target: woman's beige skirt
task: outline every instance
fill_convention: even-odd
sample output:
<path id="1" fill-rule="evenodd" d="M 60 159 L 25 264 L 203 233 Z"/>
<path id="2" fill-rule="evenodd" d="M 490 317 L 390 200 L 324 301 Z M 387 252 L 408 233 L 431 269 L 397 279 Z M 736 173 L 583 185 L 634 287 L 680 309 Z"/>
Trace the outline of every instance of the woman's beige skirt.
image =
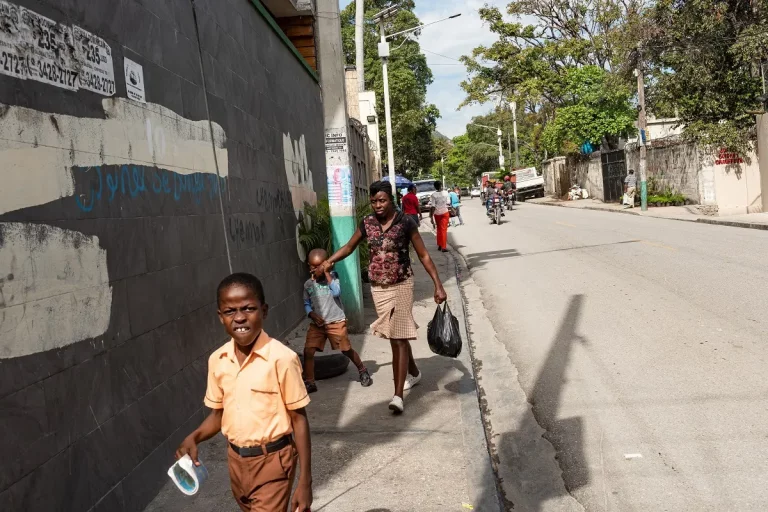
<path id="1" fill-rule="evenodd" d="M 404 339 L 409 340 L 416 339 L 418 326 L 413 318 L 414 292 L 414 282 L 412 277 L 405 281 L 392 285 L 385 286 L 371 285 L 372 295 L 378 317 L 371 325 L 372 330 L 375 335 L 387 339 Z"/>

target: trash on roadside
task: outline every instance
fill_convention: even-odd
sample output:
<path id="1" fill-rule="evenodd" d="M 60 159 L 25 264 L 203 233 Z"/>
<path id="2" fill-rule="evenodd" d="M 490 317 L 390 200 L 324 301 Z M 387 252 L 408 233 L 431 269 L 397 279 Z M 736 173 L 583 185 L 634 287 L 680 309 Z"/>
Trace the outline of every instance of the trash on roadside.
<path id="1" fill-rule="evenodd" d="M 643 458 L 642 454 L 638 453 L 633 453 L 631 454 L 624 454 L 624 456 L 626 460 Z"/>
<path id="2" fill-rule="evenodd" d="M 573 185 L 569 191 L 568 195 L 568 199 L 571 200 L 587 199 L 589 196 L 588 191 L 585 189 L 580 187 L 580 185 Z"/>
<path id="3" fill-rule="evenodd" d="M 436 354 L 448 357 L 455 358 L 461 353 L 462 343 L 458 319 L 452 314 L 446 301 L 442 307 L 438 306 L 432 320 L 428 323 L 428 343 L 431 350 Z"/>
<path id="4" fill-rule="evenodd" d="M 201 462 L 200 466 L 196 466 L 188 455 L 184 455 L 166 472 L 182 493 L 188 496 L 196 495 L 202 485 L 208 478 L 208 471 Z"/>
<path id="5" fill-rule="evenodd" d="M 466 503 L 462 503 L 462 507 L 466 509 L 472 510 L 475 508 L 470 504 Z"/>

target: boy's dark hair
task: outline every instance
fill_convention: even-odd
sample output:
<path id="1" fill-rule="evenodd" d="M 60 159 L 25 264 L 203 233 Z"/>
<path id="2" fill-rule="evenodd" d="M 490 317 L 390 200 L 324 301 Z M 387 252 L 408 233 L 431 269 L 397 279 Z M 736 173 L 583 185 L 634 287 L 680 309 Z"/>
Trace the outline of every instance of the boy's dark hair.
<path id="1" fill-rule="evenodd" d="M 412 184 L 407 187 L 408 192 L 415 191 L 417 191 L 417 188 L 415 184 Z"/>
<path id="2" fill-rule="evenodd" d="M 434 185 L 437 191 L 441 191 L 442 189 L 442 182 L 440 181 L 436 181 L 435 180 Z"/>
<path id="3" fill-rule="evenodd" d="M 633 169 L 629 169 L 628 173 L 630 174 L 634 174 L 635 170 Z"/>
<path id="4" fill-rule="evenodd" d="M 382 192 L 386 193 L 390 198 L 391 200 L 395 200 L 394 199 L 392 192 L 391 184 L 388 182 L 380 181 L 376 181 L 370 185 L 370 196 L 372 197 L 376 195 L 377 193 Z"/>
<path id="5" fill-rule="evenodd" d="M 265 303 L 265 295 L 262 283 L 256 276 L 248 273 L 233 273 L 222 280 L 217 288 L 217 302 L 218 304 L 222 292 L 232 286 L 242 286 L 249 289 L 257 298 L 263 306 Z"/>

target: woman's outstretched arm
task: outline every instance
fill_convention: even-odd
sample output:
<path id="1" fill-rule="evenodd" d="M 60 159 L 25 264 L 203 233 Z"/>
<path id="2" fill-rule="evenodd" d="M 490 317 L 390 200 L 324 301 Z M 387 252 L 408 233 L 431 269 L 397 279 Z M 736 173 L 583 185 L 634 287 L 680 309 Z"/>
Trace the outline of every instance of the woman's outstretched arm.
<path id="1" fill-rule="evenodd" d="M 418 230 L 414 230 L 411 236 L 411 242 L 423 266 L 432 279 L 435 287 L 434 298 L 436 303 L 440 304 L 446 300 L 447 296 L 434 263 L 425 246 L 422 238 Z"/>
<path id="2" fill-rule="evenodd" d="M 332 268 L 333 264 L 346 258 L 358 247 L 363 238 L 360 228 L 357 228 L 348 242 L 338 250 L 321 265 L 315 270 L 316 277 L 320 277 L 325 272 Z"/>

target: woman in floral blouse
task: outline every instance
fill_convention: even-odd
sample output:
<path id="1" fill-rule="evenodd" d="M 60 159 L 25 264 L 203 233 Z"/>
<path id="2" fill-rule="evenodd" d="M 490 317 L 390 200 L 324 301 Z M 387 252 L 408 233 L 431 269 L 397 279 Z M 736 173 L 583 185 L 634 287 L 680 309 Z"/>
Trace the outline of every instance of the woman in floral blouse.
<path id="1" fill-rule="evenodd" d="M 417 338 L 417 326 L 413 318 L 413 292 L 414 286 L 409 249 L 412 244 L 423 266 L 434 282 L 434 299 L 439 304 L 446 300 L 446 294 L 436 269 L 420 235 L 416 224 L 410 217 L 395 209 L 390 183 L 378 181 L 370 186 L 370 200 L 374 213 L 364 218 L 347 244 L 334 254 L 315 271 L 321 274 L 331 269 L 334 264 L 350 255 L 365 237 L 369 243 L 370 260 L 368 271 L 374 303 L 379 317 L 371 326 L 374 334 L 389 340 L 392 348 L 395 392 L 388 408 L 397 414 L 404 411 L 403 392 L 418 384 L 422 376 L 414 361 L 410 341 Z"/>

